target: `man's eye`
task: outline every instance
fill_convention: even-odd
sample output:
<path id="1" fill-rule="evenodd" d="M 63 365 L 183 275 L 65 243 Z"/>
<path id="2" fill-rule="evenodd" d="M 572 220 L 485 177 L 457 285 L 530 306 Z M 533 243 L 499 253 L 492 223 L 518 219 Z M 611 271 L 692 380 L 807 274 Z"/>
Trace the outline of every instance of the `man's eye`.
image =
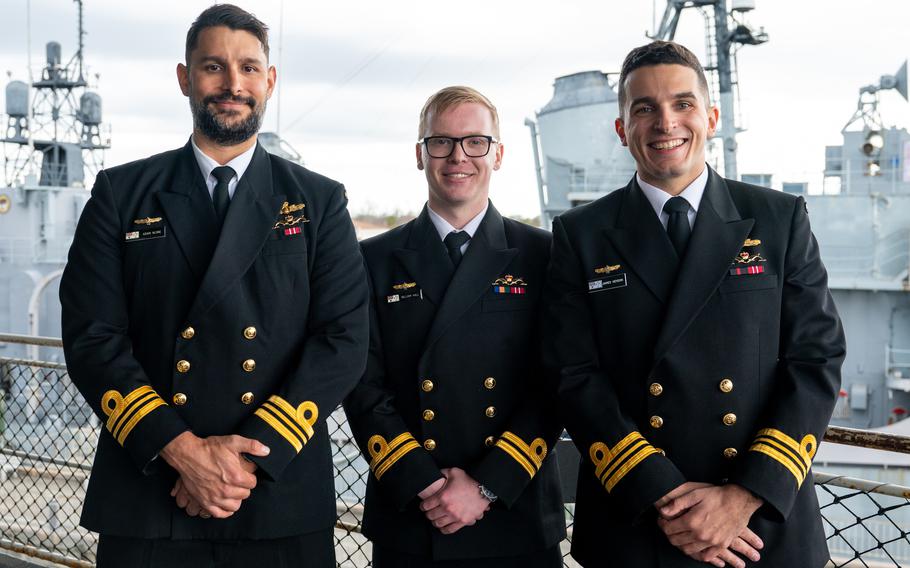
<path id="1" fill-rule="evenodd" d="M 642 107 L 637 107 L 633 112 L 636 114 L 642 114 L 646 113 L 651 112 L 652 108 L 647 106 L 640 106 Z"/>
<path id="2" fill-rule="evenodd" d="M 210 64 L 206 66 L 206 70 L 210 72 L 216 72 L 221 70 L 221 66 L 216 64 Z"/>
<path id="3" fill-rule="evenodd" d="M 445 147 L 450 145 L 451 141 L 445 138 L 434 138 L 429 141 L 430 145 L 437 147 Z"/>
<path id="4" fill-rule="evenodd" d="M 253 73 L 257 71 L 257 68 L 253 66 L 246 66 L 245 65 L 244 70 L 249 73 Z"/>

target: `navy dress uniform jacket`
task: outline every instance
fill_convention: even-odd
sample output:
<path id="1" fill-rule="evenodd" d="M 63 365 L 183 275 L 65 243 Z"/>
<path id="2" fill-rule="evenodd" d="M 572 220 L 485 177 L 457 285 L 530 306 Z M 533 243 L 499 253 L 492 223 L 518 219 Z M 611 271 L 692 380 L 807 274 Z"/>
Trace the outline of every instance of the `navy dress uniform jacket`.
<path id="1" fill-rule="evenodd" d="M 285 537 L 330 528 L 336 519 L 331 455 L 325 420 L 361 376 L 365 363 L 368 327 L 368 288 L 342 185 L 257 148 L 249 166 L 237 185 L 222 231 L 189 143 L 184 148 L 100 172 L 78 225 L 61 285 L 64 348 L 70 376 L 104 424 L 81 517 L 84 527 L 109 535 L 152 538 L 256 539 Z M 259 484 L 229 519 L 190 518 L 169 495 L 177 473 L 156 455 L 168 442 L 187 429 L 199 436 L 236 434 L 259 440 L 271 449 L 269 456 L 257 459 Z"/>
<path id="2" fill-rule="evenodd" d="M 413 221 L 361 243 L 372 287 L 371 338 L 366 374 L 344 404 L 352 430 L 370 466 L 363 525 L 364 534 L 386 548 L 440 560 L 483 558 L 525 555 L 554 546 L 566 533 L 556 462 L 551 452 L 560 429 L 552 394 L 547 394 L 539 350 L 539 310 L 550 246 L 549 233 L 500 216 L 491 203 L 454 275 L 452 264 L 426 209 Z M 433 527 L 418 507 L 417 493 L 441 477 L 440 468 L 460 467 L 500 498 L 478 523 L 446 536 Z"/>
<path id="3" fill-rule="evenodd" d="M 583 458 L 579 479 L 572 554 L 585 566 L 703 566 L 671 546 L 655 524 L 654 502 L 683 482 L 738 483 L 766 501 L 748 525 L 764 542 L 760 566 L 821 567 L 829 557 L 809 466 L 829 420 L 840 386 L 840 367 L 845 354 L 844 336 L 802 198 L 721 178 L 711 171 L 684 257 L 679 260 L 663 227 L 636 181 L 588 205 L 566 212 L 554 221 L 554 243 L 546 296 L 545 347 L 547 361 L 558 373 L 560 412 Z"/>

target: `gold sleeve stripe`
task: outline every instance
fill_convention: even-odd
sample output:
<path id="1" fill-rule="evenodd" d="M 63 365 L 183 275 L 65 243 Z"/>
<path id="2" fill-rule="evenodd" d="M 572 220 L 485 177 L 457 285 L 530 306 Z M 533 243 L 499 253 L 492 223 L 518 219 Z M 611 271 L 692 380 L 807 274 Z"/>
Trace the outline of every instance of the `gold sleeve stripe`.
<path id="1" fill-rule="evenodd" d="M 621 479 L 648 457 L 659 453 L 638 431 L 633 431 L 611 448 L 602 442 L 596 442 L 589 447 L 589 456 L 595 466 L 595 473 L 609 493 Z"/>
<path id="2" fill-rule="evenodd" d="M 635 454 L 632 458 L 625 462 L 606 482 L 605 486 L 608 492 L 611 492 L 615 486 L 624 476 L 638 465 L 642 461 L 650 455 L 659 453 L 655 447 L 649 445 L 644 449 Z"/>
<path id="3" fill-rule="evenodd" d="M 302 449 L 303 445 L 299 438 L 293 434 L 276 418 L 262 407 L 260 407 L 253 413 L 263 420 L 292 445 L 298 454 Z"/>
<path id="4" fill-rule="evenodd" d="M 374 472 L 374 473 L 378 481 L 393 465 L 405 455 L 411 451 L 419 448 L 421 446 L 414 440 L 409 440 L 391 454 Z"/>
<path id="5" fill-rule="evenodd" d="M 314 435 L 313 426 L 318 415 L 315 404 L 309 401 L 305 401 L 296 408 L 282 398 L 276 395 L 271 395 L 267 402 L 272 403 L 282 411 L 302 429 L 308 439 Z M 312 413 L 310 419 L 306 415 L 307 411 Z"/>
<path id="6" fill-rule="evenodd" d="M 797 482 L 797 486 L 800 487 L 804 479 L 803 473 L 792 462 L 792 461 L 782 454 L 776 449 L 765 444 L 757 443 L 750 446 L 750 451 L 752 451 L 764 454 L 779 462 L 783 466 L 794 476 Z"/>
<path id="7" fill-rule="evenodd" d="M 261 408 L 267 411 L 282 422 L 285 426 L 295 434 L 302 443 L 306 443 L 308 439 L 304 433 L 298 427 L 296 423 L 269 400 L 264 403 Z"/>
<path id="8" fill-rule="evenodd" d="M 517 462 L 528 474 L 532 479 L 536 472 L 535 466 L 521 453 L 512 446 L 507 443 L 502 438 L 496 441 L 495 446 L 503 450 Z"/>
<path id="9" fill-rule="evenodd" d="M 142 408 L 146 404 L 158 398 L 154 391 L 150 389 L 140 396 L 131 401 L 123 410 L 120 414 L 110 430 L 115 437 L 119 437 L 119 433 L 122 428 L 138 410 Z"/>
<path id="10" fill-rule="evenodd" d="M 811 434 L 806 434 L 799 443 L 793 438 L 779 430 L 772 428 L 766 428 L 759 431 L 750 450 L 766 455 L 779 463 L 794 475 L 799 488 L 807 476 L 817 449 L 817 439 Z"/>
<path id="11" fill-rule="evenodd" d="M 371 458 L 370 467 L 377 479 L 381 478 L 383 474 L 405 455 L 411 451 L 420 447 L 411 433 L 405 432 L 395 437 L 391 442 L 387 442 L 383 436 L 377 434 L 370 437 L 368 441 L 367 448 Z"/>
<path id="12" fill-rule="evenodd" d="M 102 397 L 101 404 L 101 409 L 108 418 L 104 424 L 118 442 L 122 446 L 136 425 L 151 412 L 161 406 L 167 406 L 166 402 L 148 385 L 143 385 L 133 390 L 125 398 L 116 390 L 107 390 Z"/>
<path id="13" fill-rule="evenodd" d="M 545 441 L 541 438 L 536 438 L 529 444 L 513 433 L 506 430 L 501 437 L 510 443 L 525 454 L 535 466 L 538 471 L 547 455 L 547 446 Z"/>
<path id="14" fill-rule="evenodd" d="M 774 448 L 784 456 L 799 469 L 803 477 L 807 474 L 810 464 L 807 464 L 800 455 L 795 455 L 790 448 L 783 446 L 778 440 L 762 436 L 759 436 L 754 440 L 753 445 L 762 444 Z"/>
<path id="15" fill-rule="evenodd" d="M 116 437 L 118 442 L 122 446 L 133 429 L 141 420 L 151 412 L 160 406 L 166 406 L 166 403 L 159 396 L 152 399 L 133 415 L 127 423 L 123 427 L 120 432 Z"/>

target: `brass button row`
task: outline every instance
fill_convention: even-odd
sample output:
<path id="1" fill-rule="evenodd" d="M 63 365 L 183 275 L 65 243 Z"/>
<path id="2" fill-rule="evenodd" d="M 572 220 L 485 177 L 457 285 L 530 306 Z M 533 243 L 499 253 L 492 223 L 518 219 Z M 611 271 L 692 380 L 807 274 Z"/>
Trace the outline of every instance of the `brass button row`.
<path id="1" fill-rule="evenodd" d="M 173 395 L 172 400 L 176 406 L 180 406 L 184 405 L 188 402 L 188 398 L 186 394 L 178 392 Z M 254 400 L 254 394 L 251 392 L 247 392 L 242 394 L 240 400 L 243 404 L 248 405 L 252 404 Z"/>
<path id="2" fill-rule="evenodd" d="M 490 390 L 494 389 L 496 385 L 496 381 L 495 378 L 491 377 L 487 377 L 484 381 L 484 386 L 485 388 Z"/>
<path id="3" fill-rule="evenodd" d="M 243 329 L 243 334 L 244 338 L 250 340 L 254 339 L 257 335 L 257 329 L 253 326 L 249 326 Z M 192 326 L 188 326 L 183 330 L 181 332 L 181 337 L 188 340 L 193 338 L 195 335 L 195 331 Z"/>
<path id="4" fill-rule="evenodd" d="M 655 415 L 650 418 L 649 422 L 652 428 L 657 429 L 661 428 L 663 426 L 664 422 L 663 418 Z"/>
<path id="5" fill-rule="evenodd" d="M 737 420 L 737 416 L 733 413 L 728 413 L 723 416 L 723 424 L 727 426 L 731 426 L 735 424 Z"/>
<path id="6" fill-rule="evenodd" d="M 424 447 L 427 451 L 432 451 L 436 448 L 436 444 L 435 440 L 431 439 L 426 439 L 423 445 Z"/>
<path id="7" fill-rule="evenodd" d="M 724 378 L 718 385 L 719 390 L 724 393 L 730 393 L 733 389 L 733 381 L 728 378 Z M 664 390 L 663 386 L 658 382 L 654 382 L 649 385 L 649 392 L 651 395 L 656 397 L 661 395 Z"/>
<path id="8" fill-rule="evenodd" d="M 185 360 L 179 360 L 176 364 L 176 370 L 180 373 L 187 373 L 191 369 L 191 365 L 189 361 Z M 247 372 L 251 372 L 255 370 L 256 366 L 255 360 L 251 359 L 246 359 L 242 364 L 243 370 Z"/>
<path id="9" fill-rule="evenodd" d="M 486 417 L 491 418 L 495 417 L 496 415 L 496 410 L 495 406 L 490 406 L 485 409 L 485 413 Z"/>
<path id="10" fill-rule="evenodd" d="M 426 421 L 432 421 L 435 417 L 435 413 L 432 409 L 428 409 L 423 411 L 422 416 L 423 420 Z"/>
<path id="11" fill-rule="evenodd" d="M 432 380 L 426 379 L 421 382 L 421 389 L 425 392 L 431 392 L 434 388 L 434 384 Z"/>

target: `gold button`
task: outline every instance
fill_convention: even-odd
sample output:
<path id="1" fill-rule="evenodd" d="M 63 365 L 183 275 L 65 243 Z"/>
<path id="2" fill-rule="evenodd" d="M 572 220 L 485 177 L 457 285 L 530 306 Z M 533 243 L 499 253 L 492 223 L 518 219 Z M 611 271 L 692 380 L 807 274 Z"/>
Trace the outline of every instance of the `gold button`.
<path id="1" fill-rule="evenodd" d="M 728 413 L 723 416 L 723 423 L 728 426 L 732 426 L 736 423 L 737 419 L 736 415 L 733 413 Z"/>
<path id="2" fill-rule="evenodd" d="M 422 381 L 421 385 L 421 389 L 425 392 L 429 392 L 433 390 L 434 388 L 434 384 L 431 380 L 427 379 L 426 379 Z"/>
<path id="3" fill-rule="evenodd" d="M 435 440 L 431 439 L 426 439 L 423 445 L 424 447 L 427 451 L 431 451 L 436 448 L 436 444 Z"/>
<path id="4" fill-rule="evenodd" d="M 179 373 L 185 373 L 189 371 L 191 367 L 190 363 L 185 360 L 181 360 L 176 363 L 176 368 Z"/>
<path id="5" fill-rule="evenodd" d="M 666 456 L 666 451 L 660 448 L 655 448 L 655 450 L 663 456 Z"/>
<path id="6" fill-rule="evenodd" d="M 492 436 L 487 436 L 489 437 L 485 438 L 484 442 L 486 446 L 491 447 L 495 444 L 495 438 Z"/>
<path id="7" fill-rule="evenodd" d="M 484 380 L 484 384 L 485 388 L 490 389 L 494 389 L 496 384 L 496 380 L 492 377 L 489 377 Z"/>
<path id="8" fill-rule="evenodd" d="M 252 403 L 254 399 L 254 396 L 252 392 L 245 392 L 241 397 L 241 402 L 244 404 L 248 405 Z"/>
<path id="9" fill-rule="evenodd" d="M 490 406 L 485 409 L 485 414 L 488 418 L 492 418 L 495 417 L 496 413 L 496 409 L 494 406 Z"/>
<path id="10" fill-rule="evenodd" d="M 243 370 L 247 372 L 251 372 L 255 370 L 256 366 L 256 361 L 252 359 L 248 359 L 243 361 L 242 366 Z"/>
<path id="11" fill-rule="evenodd" d="M 658 416 L 652 416 L 649 421 L 652 428 L 657 429 L 661 428 L 663 425 L 664 421 L 662 417 Z"/>
<path id="12" fill-rule="evenodd" d="M 731 459 L 736 457 L 738 453 L 738 452 L 736 448 L 726 448 L 723 453 L 724 457 L 728 459 Z"/>
<path id="13" fill-rule="evenodd" d="M 719 384 L 719 389 L 724 393 L 730 393 L 733 389 L 733 381 L 728 378 L 724 378 Z"/>
<path id="14" fill-rule="evenodd" d="M 243 331 L 243 335 L 246 339 L 251 340 L 255 338 L 257 334 L 256 328 L 252 326 L 248 326 Z"/>
<path id="15" fill-rule="evenodd" d="M 435 413 L 433 410 L 427 409 L 428 410 L 424 410 L 422 414 L 423 420 L 428 421 L 432 421 L 435 417 Z"/>
<path id="16" fill-rule="evenodd" d="M 193 338 L 195 334 L 195 331 L 193 327 L 189 326 L 188 327 L 184 329 L 181 333 L 181 337 L 188 340 L 189 339 Z"/>
<path id="17" fill-rule="evenodd" d="M 663 391 L 662 385 L 656 382 L 649 385 L 649 390 L 650 394 L 656 397 L 661 395 Z"/>
<path id="18" fill-rule="evenodd" d="M 187 400 L 187 396 L 185 394 L 181 393 L 178 393 L 174 394 L 173 399 L 174 404 L 180 406 L 186 404 Z"/>

